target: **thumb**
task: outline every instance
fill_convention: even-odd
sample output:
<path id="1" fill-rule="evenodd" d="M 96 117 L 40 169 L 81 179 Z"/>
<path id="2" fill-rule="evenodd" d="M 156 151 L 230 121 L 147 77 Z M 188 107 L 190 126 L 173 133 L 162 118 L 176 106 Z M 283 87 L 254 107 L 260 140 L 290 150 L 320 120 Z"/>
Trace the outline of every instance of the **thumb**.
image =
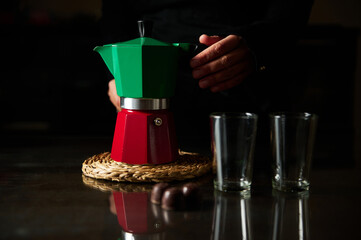
<path id="1" fill-rule="evenodd" d="M 199 39 L 199 41 L 200 43 L 205 45 L 210 46 L 224 38 L 217 36 L 209 36 L 205 34 L 202 34 Z"/>

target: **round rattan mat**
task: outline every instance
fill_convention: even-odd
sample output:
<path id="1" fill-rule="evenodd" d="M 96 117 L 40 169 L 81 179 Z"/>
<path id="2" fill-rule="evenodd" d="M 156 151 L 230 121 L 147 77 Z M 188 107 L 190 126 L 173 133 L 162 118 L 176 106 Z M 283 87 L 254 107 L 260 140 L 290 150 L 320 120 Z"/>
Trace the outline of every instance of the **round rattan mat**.
<path id="1" fill-rule="evenodd" d="M 211 171 L 212 167 L 212 162 L 208 157 L 193 153 L 189 153 L 180 151 L 175 162 L 166 164 L 152 165 L 133 165 L 115 161 L 111 159 L 109 151 L 107 152 L 95 155 L 85 160 L 82 166 L 82 171 L 84 175 L 92 178 L 109 180 L 119 182 L 163 182 L 180 181 L 199 177 Z"/>
<path id="2" fill-rule="evenodd" d="M 114 192 L 112 191 L 121 192 L 149 192 L 153 189 L 154 183 L 143 183 L 136 182 L 138 183 L 120 182 L 110 181 L 101 179 L 97 179 L 89 177 L 88 177 L 83 174 L 82 176 L 83 184 L 90 188 L 99 190 L 103 192 Z"/>

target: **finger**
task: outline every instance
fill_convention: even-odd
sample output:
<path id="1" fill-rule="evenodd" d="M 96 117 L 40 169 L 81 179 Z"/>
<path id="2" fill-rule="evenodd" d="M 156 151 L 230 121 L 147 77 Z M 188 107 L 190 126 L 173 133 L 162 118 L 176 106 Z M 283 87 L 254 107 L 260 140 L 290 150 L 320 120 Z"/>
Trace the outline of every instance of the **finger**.
<path id="1" fill-rule="evenodd" d="M 120 111 L 121 110 L 120 103 L 120 97 L 111 93 L 112 92 L 108 91 L 108 95 L 111 102 L 115 107 L 118 110 L 116 111 Z"/>
<path id="2" fill-rule="evenodd" d="M 115 107 L 116 107 L 117 112 L 121 111 L 122 109 L 120 105 L 120 98 L 121 97 L 117 96 L 116 101 Z"/>
<path id="3" fill-rule="evenodd" d="M 115 91 L 116 93 L 116 88 L 115 79 L 113 79 L 109 81 L 108 84 L 108 91 L 112 92 Z"/>
<path id="4" fill-rule="evenodd" d="M 246 56 L 246 52 L 245 50 L 241 48 L 237 48 L 236 50 L 230 52 L 230 53 L 223 56 L 215 60 L 205 64 L 193 70 L 192 73 L 193 78 L 198 79 L 206 76 L 207 75 L 214 73 L 227 68 L 241 61 Z"/>
<path id="5" fill-rule="evenodd" d="M 213 92 L 218 92 L 230 89 L 240 84 L 248 77 L 249 73 L 247 72 L 243 72 L 238 75 L 226 81 L 222 82 L 219 83 L 214 86 L 213 86 L 209 89 Z"/>
<path id="6" fill-rule="evenodd" d="M 229 52 L 235 48 L 240 44 L 241 38 L 241 37 L 234 35 L 230 35 L 225 38 L 217 42 L 198 54 L 191 60 L 190 65 L 193 68 L 198 67 Z"/>
<path id="7" fill-rule="evenodd" d="M 216 85 L 221 82 L 225 81 L 232 78 L 237 75 L 247 70 L 248 69 L 248 65 L 246 64 L 240 63 L 232 66 L 228 68 L 205 77 L 199 81 L 199 87 L 202 88 L 207 88 L 212 87 Z"/>
<path id="8" fill-rule="evenodd" d="M 113 79 L 114 80 L 110 80 L 108 84 L 108 95 L 110 100 L 112 104 L 116 107 L 117 111 L 119 111 L 121 110 L 120 103 L 120 98 L 117 94 L 115 80 Z"/>
<path id="9" fill-rule="evenodd" d="M 199 41 L 200 43 L 205 45 L 210 46 L 219 41 L 223 39 L 222 37 L 216 36 L 209 36 L 205 34 L 204 34 L 200 36 Z"/>

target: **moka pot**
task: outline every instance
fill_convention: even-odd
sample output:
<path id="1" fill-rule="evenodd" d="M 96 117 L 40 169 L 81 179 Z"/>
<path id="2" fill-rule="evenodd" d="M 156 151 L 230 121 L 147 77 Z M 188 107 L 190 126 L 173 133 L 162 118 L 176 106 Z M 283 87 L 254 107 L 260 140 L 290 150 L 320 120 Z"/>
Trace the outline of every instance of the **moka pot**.
<path id="1" fill-rule="evenodd" d="M 168 111 L 170 99 L 174 95 L 179 61 L 179 59 L 183 51 L 189 51 L 194 48 L 194 44 L 182 43 L 168 43 L 144 36 L 144 22 L 140 21 L 138 23 L 141 37 L 133 40 L 100 46 L 93 49 L 100 54 L 108 68 L 113 75 L 115 79 L 117 93 L 121 99 L 121 106 L 122 110 L 118 113 L 114 135 L 111 156 L 113 160 L 130 164 L 158 164 L 171 162 L 175 160 L 178 150 L 174 126 L 174 122 L 172 113 Z"/>

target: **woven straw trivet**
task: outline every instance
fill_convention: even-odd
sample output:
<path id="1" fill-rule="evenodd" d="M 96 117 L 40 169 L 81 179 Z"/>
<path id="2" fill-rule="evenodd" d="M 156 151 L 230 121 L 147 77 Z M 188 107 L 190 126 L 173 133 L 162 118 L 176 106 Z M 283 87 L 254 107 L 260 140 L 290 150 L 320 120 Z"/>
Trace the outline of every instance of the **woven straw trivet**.
<path id="1" fill-rule="evenodd" d="M 138 182 L 134 183 L 124 182 L 118 182 L 88 177 L 83 174 L 82 176 L 83 184 L 88 187 L 99 190 L 103 192 L 114 192 L 112 191 L 121 192 L 150 192 L 155 184 L 154 182 Z M 199 177 L 182 181 L 173 182 L 171 186 L 182 186 L 186 183 L 190 183 L 191 182 L 199 186 L 208 183 L 213 179 L 213 175 L 209 174 L 205 174 L 204 176 Z"/>
<path id="2" fill-rule="evenodd" d="M 109 152 L 98 154 L 91 157 L 84 161 L 82 167 L 82 171 L 85 176 L 91 177 L 97 179 L 102 179 L 120 182 L 163 182 L 180 181 L 201 176 L 209 172 L 212 168 L 212 163 L 209 158 L 198 154 L 184 152 L 180 151 L 175 162 L 166 164 L 152 165 L 133 165 L 115 161 L 111 159 Z"/>
<path id="3" fill-rule="evenodd" d="M 103 192 L 114 192 L 112 191 L 121 192 L 149 192 L 153 189 L 154 183 L 138 183 L 118 182 L 99 179 L 96 179 L 82 175 L 82 179 L 84 184 L 89 187 L 95 189 L 99 190 Z"/>

